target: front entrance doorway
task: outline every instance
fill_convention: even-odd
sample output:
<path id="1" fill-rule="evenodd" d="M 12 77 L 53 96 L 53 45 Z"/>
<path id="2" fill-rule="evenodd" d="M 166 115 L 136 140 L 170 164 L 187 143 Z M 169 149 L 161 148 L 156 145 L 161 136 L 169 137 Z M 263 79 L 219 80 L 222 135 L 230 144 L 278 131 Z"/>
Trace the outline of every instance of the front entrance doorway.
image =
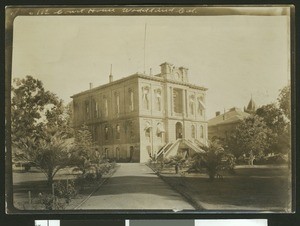
<path id="1" fill-rule="evenodd" d="M 182 127 L 182 123 L 178 122 L 176 124 L 176 140 L 179 139 L 183 138 L 182 137 L 182 132 L 183 134 Z"/>

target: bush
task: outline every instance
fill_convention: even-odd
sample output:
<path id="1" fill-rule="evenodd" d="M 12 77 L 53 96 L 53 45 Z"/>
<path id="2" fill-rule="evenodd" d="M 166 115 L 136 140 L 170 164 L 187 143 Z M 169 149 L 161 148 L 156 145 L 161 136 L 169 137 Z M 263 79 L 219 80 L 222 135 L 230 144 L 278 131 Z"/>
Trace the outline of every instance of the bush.
<path id="1" fill-rule="evenodd" d="M 89 165 L 89 167 L 83 174 L 79 174 L 76 181 L 77 184 L 80 189 L 80 190 L 84 190 L 84 186 L 87 184 L 88 185 L 99 181 L 103 176 L 104 175 L 108 173 L 111 169 L 115 168 L 116 164 L 115 162 L 110 163 L 107 159 L 103 159 L 98 163 L 94 163 Z"/>
<path id="2" fill-rule="evenodd" d="M 286 156 L 282 154 L 275 154 L 277 155 L 265 156 L 264 156 L 256 161 L 256 164 L 262 165 L 263 164 L 285 164 L 289 161 L 288 160 L 287 156 Z"/>
<path id="3" fill-rule="evenodd" d="M 66 204 L 64 201 L 65 200 L 60 199 L 56 196 L 54 196 L 51 194 L 46 194 L 40 193 L 39 196 L 39 203 L 43 205 L 46 210 L 61 210 L 65 208 Z"/>
<path id="4" fill-rule="evenodd" d="M 66 181 L 59 181 L 55 183 L 54 184 L 54 194 L 59 198 L 64 199 L 68 205 L 72 198 L 74 198 L 77 194 L 77 189 L 75 188 L 75 184 L 73 180 L 68 181 L 68 180 Z"/>

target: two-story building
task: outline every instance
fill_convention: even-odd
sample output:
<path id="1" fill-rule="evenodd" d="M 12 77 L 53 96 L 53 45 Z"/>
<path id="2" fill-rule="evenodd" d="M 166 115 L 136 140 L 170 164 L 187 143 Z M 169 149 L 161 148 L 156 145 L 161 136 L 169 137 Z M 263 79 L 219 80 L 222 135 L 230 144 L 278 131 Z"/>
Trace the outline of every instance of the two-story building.
<path id="1" fill-rule="evenodd" d="M 201 151 L 198 146 L 207 144 L 207 123 L 205 114 L 206 110 L 205 102 L 206 88 L 189 83 L 188 78 L 188 69 L 183 67 L 176 67 L 169 63 L 164 63 L 160 65 L 161 69 L 160 73 L 156 75 L 149 75 L 137 73 L 121 79 L 114 81 L 111 73 L 108 84 L 102 85 L 77 94 L 73 95 L 73 110 L 74 114 L 73 123 L 76 128 L 85 123 L 91 130 L 95 142 L 99 147 L 100 151 L 109 158 L 118 161 L 146 162 L 150 158 L 157 157 L 162 155 L 167 156 L 173 155 L 181 151 L 188 153 L 191 149 L 195 151 Z"/>

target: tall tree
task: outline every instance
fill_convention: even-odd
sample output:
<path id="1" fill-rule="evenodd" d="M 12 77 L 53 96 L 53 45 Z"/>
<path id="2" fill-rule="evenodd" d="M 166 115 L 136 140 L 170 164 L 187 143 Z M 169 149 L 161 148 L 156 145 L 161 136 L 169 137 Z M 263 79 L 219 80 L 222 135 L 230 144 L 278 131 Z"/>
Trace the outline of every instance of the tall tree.
<path id="1" fill-rule="evenodd" d="M 72 142 L 66 138 L 69 133 L 68 128 L 69 115 L 67 113 L 62 101 L 58 99 L 55 94 L 45 90 L 41 81 L 30 76 L 27 76 L 23 79 L 15 79 L 12 89 L 11 111 L 12 115 L 12 137 L 13 159 L 31 162 L 44 173 L 47 177 L 49 184 L 51 184 L 56 173 L 61 169 L 69 165 L 70 150 L 72 147 Z"/>
<path id="2" fill-rule="evenodd" d="M 270 145 L 270 141 L 269 139 L 272 132 L 266 125 L 266 124 L 261 117 L 255 115 L 244 119 L 237 127 L 235 131 L 234 130 L 234 135 L 236 140 L 235 147 L 233 148 L 237 148 L 239 152 L 244 154 L 249 157 L 249 165 L 253 165 L 255 159 L 264 155 L 269 149 Z"/>
<path id="3" fill-rule="evenodd" d="M 272 132 L 272 133 L 267 134 L 269 135 L 270 145 L 270 150 L 269 152 L 277 153 L 281 153 L 286 152 L 290 145 L 289 146 L 290 141 L 289 136 L 289 123 L 288 123 L 284 114 L 281 108 L 277 107 L 275 103 L 274 103 L 272 104 L 265 105 L 257 109 L 256 114 L 260 117 L 262 118 L 266 125 Z"/>
<path id="4" fill-rule="evenodd" d="M 277 99 L 278 100 L 280 109 L 284 112 L 285 116 L 290 120 L 291 120 L 291 87 L 292 86 L 288 85 L 281 89 L 279 95 Z"/>
<path id="5" fill-rule="evenodd" d="M 76 170 L 82 172 L 83 176 L 85 174 L 87 169 L 88 170 L 91 166 L 95 159 L 95 148 L 94 143 L 92 138 L 92 134 L 89 129 L 87 125 L 83 124 L 80 128 L 74 130 L 75 136 L 75 140 L 74 142 L 75 146 L 74 148 L 71 156 L 73 165 L 76 166 Z"/>
<path id="6" fill-rule="evenodd" d="M 49 91 L 45 90 L 41 81 L 30 76 L 26 76 L 26 78 L 22 79 L 15 78 L 12 88 L 11 113 L 12 123 L 11 121 L 12 132 L 12 140 L 13 142 L 17 140 L 21 137 L 39 137 L 44 135 L 44 131 L 43 127 L 45 124 L 44 122 L 47 118 L 51 120 L 52 115 L 51 111 L 61 107 L 60 105 L 62 104 L 55 95 Z M 45 116 L 45 111 L 49 113 Z"/>

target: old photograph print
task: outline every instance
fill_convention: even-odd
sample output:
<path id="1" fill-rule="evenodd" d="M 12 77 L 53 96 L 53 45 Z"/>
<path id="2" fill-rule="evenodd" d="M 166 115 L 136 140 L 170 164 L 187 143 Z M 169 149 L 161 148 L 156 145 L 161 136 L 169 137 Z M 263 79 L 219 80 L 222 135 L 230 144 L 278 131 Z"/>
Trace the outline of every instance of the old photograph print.
<path id="1" fill-rule="evenodd" d="M 6 83 L 9 87 L 6 94 L 6 128 L 8 132 L 6 170 L 6 193 L 8 197 L 8 212 L 59 211 L 63 213 L 69 211 L 113 211 L 202 212 L 292 212 L 292 197 L 291 94 L 291 6 L 215 7 L 165 7 L 161 6 L 145 7 L 75 7 L 63 8 L 57 7 L 7 7 L 6 12 Z"/>

